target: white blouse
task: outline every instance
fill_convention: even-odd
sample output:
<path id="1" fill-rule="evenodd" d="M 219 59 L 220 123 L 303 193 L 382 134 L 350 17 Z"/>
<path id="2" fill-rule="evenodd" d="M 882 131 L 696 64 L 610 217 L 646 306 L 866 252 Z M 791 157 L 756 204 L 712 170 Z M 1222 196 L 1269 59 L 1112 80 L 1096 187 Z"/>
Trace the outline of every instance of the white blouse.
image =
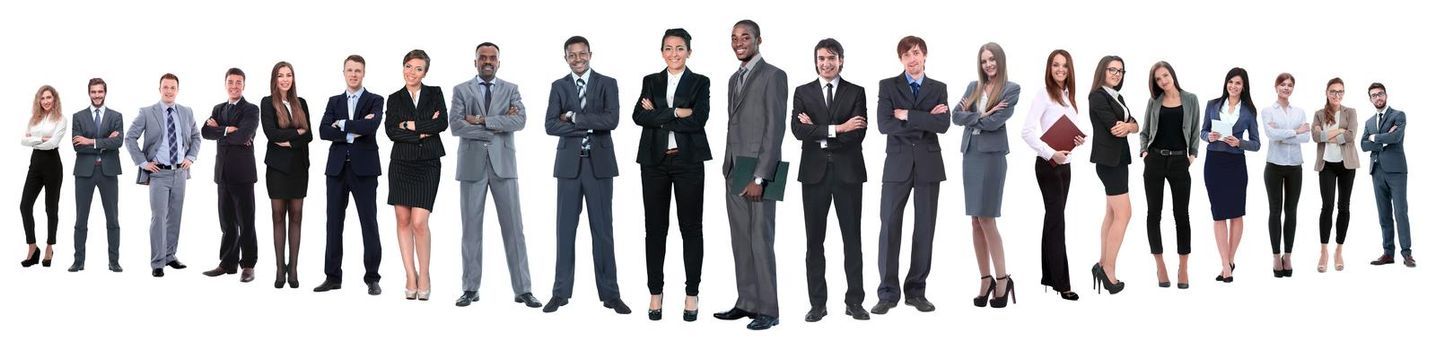
<path id="1" fill-rule="evenodd" d="M 1327 162 L 1340 163 L 1344 162 L 1344 156 L 1342 152 L 1342 146 L 1344 142 L 1337 143 L 1329 143 L 1324 147 L 1323 160 Z M 1334 122 L 1326 125 L 1326 127 L 1322 130 L 1329 130 L 1341 127 L 1340 126 L 1340 117 L 1342 113 L 1338 112 Z"/>
<path id="2" fill-rule="evenodd" d="M 67 132 L 68 124 L 62 115 L 57 118 L 44 118 L 40 122 L 30 126 L 27 130 L 27 136 L 21 138 L 21 145 L 34 148 L 38 150 L 52 150 L 57 148 L 64 140 Z M 46 136 L 50 137 L 47 141 L 42 138 Z"/>
<path id="3" fill-rule="evenodd" d="M 1064 115 L 1081 129 L 1081 123 L 1076 123 L 1079 113 L 1069 99 L 1065 89 L 1060 97 L 1065 106 L 1054 101 L 1043 91 L 1034 100 L 1021 132 L 1023 140 L 1044 159 L 1050 160 L 1057 151 L 1041 140 L 1043 134 Z M 1065 164 L 1071 163 L 1073 157 L 1069 156 Z"/>

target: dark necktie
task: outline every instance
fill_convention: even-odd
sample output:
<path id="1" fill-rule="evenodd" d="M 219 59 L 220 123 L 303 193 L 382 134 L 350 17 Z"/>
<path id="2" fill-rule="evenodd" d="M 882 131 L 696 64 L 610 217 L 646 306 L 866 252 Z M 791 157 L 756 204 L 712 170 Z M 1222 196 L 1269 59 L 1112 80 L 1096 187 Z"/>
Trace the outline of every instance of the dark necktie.
<path id="1" fill-rule="evenodd" d="M 916 102 L 916 100 L 919 95 L 920 89 L 920 85 L 919 83 L 914 81 L 909 83 L 910 88 L 915 100 Z"/>
<path id="2" fill-rule="evenodd" d="M 833 100 L 833 84 L 829 82 L 826 86 L 825 106 L 830 108 Z"/>
<path id="3" fill-rule="evenodd" d="M 586 103 L 586 82 L 581 78 L 577 80 L 577 87 L 581 110 Z M 590 136 L 593 131 L 589 131 L 583 138 L 581 144 L 581 154 L 586 156 L 591 149 Z"/>
<path id="4" fill-rule="evenodd" d="M 102 137 L 101 136 L 103 121 L 103 116 L 99 108 L 94 108 L 93 113 L 94 120 L 95 124 L 95 134 L 96 138 Z"/>
<path id="5" fill-rule="evenodd" d="M 169 106 L 166 110 L 167 117 L 166 122 L 167 142 L 169 150 L 169 165 L 175 165 L 179 163 L 179 144 L 177 138 L 176 126 L 174 118 L 174 108 Z"/>
<path id="6" fill-rule="evenodd" d="M 482 109 L 485 114 L 485 117 L 488 117 L 488 109 L 491 102 L 492 83 L 488 82 L 482 82 L 481 84 L 484 88 L 483 94 L 484 93 Z"/>

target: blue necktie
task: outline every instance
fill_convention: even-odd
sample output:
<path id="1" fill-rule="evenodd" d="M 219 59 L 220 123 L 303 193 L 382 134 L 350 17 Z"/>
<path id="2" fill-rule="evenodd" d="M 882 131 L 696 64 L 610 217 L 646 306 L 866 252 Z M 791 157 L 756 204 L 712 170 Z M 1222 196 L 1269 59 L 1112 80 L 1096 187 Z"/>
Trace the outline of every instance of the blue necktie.
<path id="1" fill-rule="evenodd" d="M 95 108 L 93 113 L 96 130 L 95 128 L 95 134 L 96 138 L 100 138 L 102 135 L 103 115 L 101 113 L 99 108 Z"/>
<path id="2" fill-rule="evenodd" d="M 920 88 L 920 84 L 917 82 L 910 82 L 909 85 L 911 89 L 913 95 L 915 99 L 919 96 Z"/>
<path id="3" fill-rule="evenodd" d="M 174 107 L 170 107 L 166 109 L 167 116 L 166 121 L 167 142 L 169 150 L 169 157 L 170 163 L 167 165 L 174 165 L 179 163 L 179 145 L 177 139 L 176 126 L 174 120 Z"/>

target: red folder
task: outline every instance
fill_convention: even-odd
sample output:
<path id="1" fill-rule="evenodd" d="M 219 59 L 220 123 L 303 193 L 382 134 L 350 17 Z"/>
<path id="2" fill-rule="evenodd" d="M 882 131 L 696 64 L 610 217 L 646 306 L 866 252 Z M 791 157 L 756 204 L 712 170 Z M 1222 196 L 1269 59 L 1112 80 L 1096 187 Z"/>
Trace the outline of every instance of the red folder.
<path id="1" fill-rule="evenodd" d="M 1066 115 L 1062 115 L 1041 137 L 1041 140 L 1057 151 L 1072 151 L 1076 146 L 1074 139 L 1079 136 L 1087 137 Z"/>

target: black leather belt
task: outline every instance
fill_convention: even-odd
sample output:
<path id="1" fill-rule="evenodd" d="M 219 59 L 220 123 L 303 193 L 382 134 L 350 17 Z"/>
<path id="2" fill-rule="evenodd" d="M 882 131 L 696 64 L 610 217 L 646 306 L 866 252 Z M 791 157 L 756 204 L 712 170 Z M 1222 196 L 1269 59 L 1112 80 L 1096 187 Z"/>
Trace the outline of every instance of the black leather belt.
<path id="1" fill-rule="evenodd" d="M 1154 153 L 1158 155 L 1165 156 L 1184 156 L 1188 153 L 1185 151 L 1176 151 L 1161 149 L 1158 149 L 1149 151 L 1150 153 Z"/>
<path id="2" fill-rule="evenodd" d="M 169 165 L 160 164 L 156 164 L 156 168 L 163 170 L 171 170 L 176 168 L 175 166 Z"/>

